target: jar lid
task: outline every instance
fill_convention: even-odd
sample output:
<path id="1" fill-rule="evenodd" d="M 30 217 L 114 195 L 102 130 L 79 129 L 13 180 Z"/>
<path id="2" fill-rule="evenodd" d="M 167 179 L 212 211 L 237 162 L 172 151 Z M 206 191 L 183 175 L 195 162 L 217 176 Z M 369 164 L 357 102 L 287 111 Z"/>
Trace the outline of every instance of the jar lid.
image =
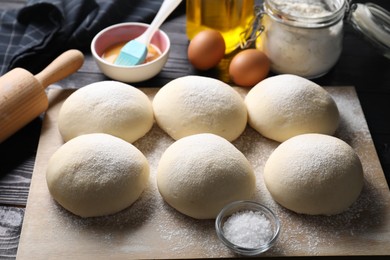
<path id="1" fill-rule="evenodd" d="M 390 58 L 390 14 L 388 11 L 377 5 L 372 3 L 360 4 L 356 3 L 350 6 L 351 8 L 348 16 L 348 20 L 352 26 L 377 48 L 382 52 L 385 57 Z"/>

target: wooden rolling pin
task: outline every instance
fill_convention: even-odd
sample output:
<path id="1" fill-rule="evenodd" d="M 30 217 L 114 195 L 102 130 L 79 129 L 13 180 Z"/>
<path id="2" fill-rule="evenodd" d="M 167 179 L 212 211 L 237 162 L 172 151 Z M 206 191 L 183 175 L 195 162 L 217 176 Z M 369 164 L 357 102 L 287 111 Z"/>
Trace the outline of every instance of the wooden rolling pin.
<path id="1" fill-rule="evenodd" d="M 21 68 L 16 68 L 7 73 L 0 78 L 0 143 L 2 142 L 44 112 L 48 107 L 48 99 L 44 89 L 51 84 L 61 80 L 75 72 L 81 67 L 84 61 L 84 56 L 79 50 L 70 50 L 65 52 L 58 57 L 43 70 L 35 76 L 26 70 Z"/>

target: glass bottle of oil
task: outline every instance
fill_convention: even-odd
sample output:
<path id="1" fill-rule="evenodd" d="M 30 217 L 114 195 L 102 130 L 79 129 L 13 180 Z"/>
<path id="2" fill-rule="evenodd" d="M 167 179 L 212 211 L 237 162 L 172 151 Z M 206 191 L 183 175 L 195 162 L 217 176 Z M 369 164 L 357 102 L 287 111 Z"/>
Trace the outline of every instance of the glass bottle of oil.
<path id="1" fill-rule="evenodd" d="M 240 44 L 241 32 L 246 30 L 254 16 L 254 0 L 186 0 L 186 9 L 187 23 L 186 25 L 187 35 L 190 40 L 199 32 L 206 29 L 211 29 L 218 30 L 224 38 L 226 45 L 226 49 L 225 53 L 229 53 L 236 49 Z"/>

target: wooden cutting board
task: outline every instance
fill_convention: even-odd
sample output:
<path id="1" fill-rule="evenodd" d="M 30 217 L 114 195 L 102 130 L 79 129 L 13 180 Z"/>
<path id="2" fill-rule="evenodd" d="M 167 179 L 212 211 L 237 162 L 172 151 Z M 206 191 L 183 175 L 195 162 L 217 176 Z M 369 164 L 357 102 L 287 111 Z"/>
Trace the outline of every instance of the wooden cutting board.
<path id="1" fill-rule="evenodd" d="M 214 222 L 210 220 L 195 220 L 181 214 L 165 204 L 158 192 L 155 181 L 156 169 L 160 156 L 173 141 L 156 124 L 147 135 L 133 144 L 145 154 L 149 161 L 151 170 L 150 184 L 137 202 L 127 209 L 115 215 L 97 218 L 83 219 L 69 213 L 54 202 L 49 193 L 46 185 L 45 174 L 48 159 L 63 143 L 57 128 L 57 114 L 62 103 L 72 90 L 57 90 L 49 91 L 50 106 L 44 120 L 24 220 L 17 257 L 19 259 L 139 259 L 210 258 L 231 257 L 235 256 L 219 242 L 214 230 Z M 369 255 L 390 255 L 390 193 L 382 170 L 354 87 L 327 87 L 326 89 L 334 98 L 339 108 L 341 116 L 341 125 L 335 135 L 350 144 L 357 152 L 362 162 L 365 176 L 365 186 L 359 199 L 349 210 L 342 214 L 334 216 L 310 216 L 296 214 L 281 207 L 273 201 L 264 185 L 262 175 L 264 165 L 271 152 L 277 147 L 278 143 L 265 138 L 249 127 L 233 144 L 247 156 L 253 166 L 257 177 L 257 192 L 254 200 L 264 204 L 274 210 L 281 220 L 281 233 L 277 244 L 261 256 L 322 256 Z M 141 89 L 152 99 L 158 88 Z M 244 97 L 247 90 L 236 88 Z"/>

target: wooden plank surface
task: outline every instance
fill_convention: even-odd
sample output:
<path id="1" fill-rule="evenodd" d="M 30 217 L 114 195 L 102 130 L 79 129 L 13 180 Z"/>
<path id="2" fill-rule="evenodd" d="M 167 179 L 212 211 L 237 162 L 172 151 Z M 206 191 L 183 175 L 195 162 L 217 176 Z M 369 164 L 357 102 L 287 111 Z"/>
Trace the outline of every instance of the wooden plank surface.
<path id="1" fill-rule="evenodd" d="M 0 220 L 1 224 L 0 231 L 0 259 L 6 259 L 10 258 L 15 257 L 18 246 L 21 229 L 24 215 L 24 208 L 0 206 Z"/>
<path id="2" fill-rule="evenodd" d="M 18 259 L 53 259 L 77 258 L 82 259 L 134 258 L 138 259 L 155 258 L 196 258 L 231 257 L 235 256 L 219 242 L 214 231 L 214 222 L 210 220 L 194 220 L 179 213 L 165 204 L 158 193 L 155 182 L 156 167 L 162 152 L 174 141 L 155 125 L 147 135 L 133 144 L 147 156 L 151 169 L 151 176 L 149 186 L 134 205 L 123 211 L 112 216 L 84 219 L 74 216 L 56 204 L 50 196 L 45 182 L 45 170 L 51 154 L 63 144 L 57 128 L 57 114 L 62 102 L 72 92 L 60 90 L 50 92 L 51 106 L 44 120 L 38 151 L 18 252 Z M 278 143 L 264 138 L 248 126 L 245 131 L 234 143 L 247 157 L 254 167 L 257 178 L 257 192 L 254 200 L 262 203 L 274 210 L 281 219 L 282 230 L 278 243 L 264 256 L 323 256 L 384 255 L 390 254 L 390 194 L 365 120 L 355 91 L 353 87 L 331 87 L 327 89 L 335 99 L 341 114 L 341 124 L 335 135 L 351 145 L 359 155 L 363 165 L 365 177 L 365 186 L 359 199 L 349 210 L 342 214 L 334 216 L 311 216 L 295 214 L 277 205 L 271 198 L 264 185 L 262 178 L 262 169 L 266 160 Z M 142 89 L 152 98 L 157 89 Z M 237 89 L 244 96 L 246 89 Z"/>

